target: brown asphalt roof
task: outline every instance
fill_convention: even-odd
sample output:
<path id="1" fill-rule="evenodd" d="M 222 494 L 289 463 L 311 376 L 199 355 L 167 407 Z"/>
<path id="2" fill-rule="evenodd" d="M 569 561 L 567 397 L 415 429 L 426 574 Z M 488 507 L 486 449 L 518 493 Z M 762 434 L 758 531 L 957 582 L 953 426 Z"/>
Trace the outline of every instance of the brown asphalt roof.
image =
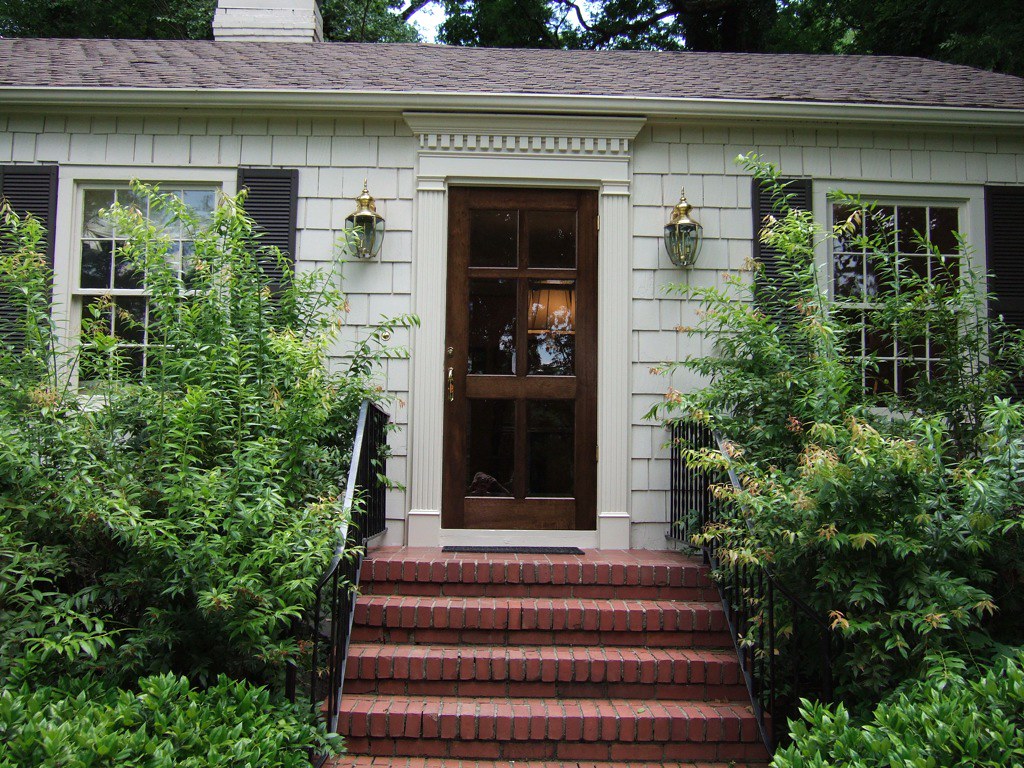
<path id="1" fill-rule="evenodd" d="M 891 57 L 624 51 L 579 51 L 461 48 L 419 44 L 366 44 L 56 39 L 1 39 L 0 44 L 0 87 L 276 90 L 402 93 L 499 93 L 855 103 L 862 104 L 961 107 L 1024 110 L 1024 79 L 917 58 Z"/>

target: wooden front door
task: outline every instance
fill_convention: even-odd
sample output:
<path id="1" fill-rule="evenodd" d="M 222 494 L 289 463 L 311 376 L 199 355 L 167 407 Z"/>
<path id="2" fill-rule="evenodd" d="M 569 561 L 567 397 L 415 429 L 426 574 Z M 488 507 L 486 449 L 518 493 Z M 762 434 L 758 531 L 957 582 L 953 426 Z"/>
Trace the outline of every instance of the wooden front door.
<path id="1" fill-rule="evenodd" d="M 462 188 L 450 191 L 449 227 L 443 501 L 442 522 L 445 528 L 585 530 L 596 529 L 596 485 L 597 317 L 596 308 L 597 200 L 596 192 Z"/>

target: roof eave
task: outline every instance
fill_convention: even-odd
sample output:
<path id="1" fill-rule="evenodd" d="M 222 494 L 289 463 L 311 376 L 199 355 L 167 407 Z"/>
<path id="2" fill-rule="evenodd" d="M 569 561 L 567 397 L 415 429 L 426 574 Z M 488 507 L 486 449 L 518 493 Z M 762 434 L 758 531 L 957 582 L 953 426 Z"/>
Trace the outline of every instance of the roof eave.
<path id="1" fill-rule="evenodd" d="M 315 112 L 345 110 L 388 111 L 454 111 L 544 113 L 645 116 L 650 118 L 751 119 L 903 125 L 986 128 L 1024 127 L 1024 109 L 869 104 L 796 101 L 531 94 L 527 93 L 465 93 L 356 91 L 281 89 L 139 88 L 75 88 L 0 86 L 0 97 L 8 108 L 113 108 L 124 107 L 162 109 L 233 110 L 250 108 L 300 110 Z"/>

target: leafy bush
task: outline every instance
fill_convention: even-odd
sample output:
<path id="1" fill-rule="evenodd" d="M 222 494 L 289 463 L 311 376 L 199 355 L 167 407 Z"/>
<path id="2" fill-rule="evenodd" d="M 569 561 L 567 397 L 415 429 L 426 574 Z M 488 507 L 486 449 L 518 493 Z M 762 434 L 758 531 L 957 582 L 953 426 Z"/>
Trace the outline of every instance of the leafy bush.
<path id="1" fill-rule="evenodd" d="M 242 208 L 244 197 L 222 199 L 210 221 L 202 221 L 179 199 L 136 184 L 140 207 L 184 228 L 195 247 L 188 264 L 177 264 L 165 232 L 135 209 L 115 207 L 107 213 L 126 241 L 117 254 L 118 268 L 145 275 L 147 314 L 133 313 L 115 297 L 103 297 L 84 306 L 81 339 L 64 348 L 53 318 L 67 309 L 51 306 L 51 277 L 40 246 L 43 234 L 37 222 L 0 209 L 0 293 L 14 308 L 0 352 L 0 685 L 7 688 L 2 720 L 12 742 L 5 758 L 21 764 L 122 764 L 151 754 L 149 766 L 192 758 L 196 766 L 231 761 L 291 765 L 324 739 L 280 700 L 286 662 L 309 663 L 294 630 L 312 600 L 316 582 L 335 550 L 350 448 L 360 402 L 385 397 L 373 378 L 382 358 L 406 353 L 384 343 L 395 328 L 417 322 L 412 316 L 386 320 L 349 350 L 345 365 L 331 365 L 346 305 L 334 274 L 294 274 L 275 249 L 264 248 Z M 272 293 L 262 269 L 275 261 L 284 267 L 283 283 Z M 148 343 L 144 370 L 136 342 L 145 323 Z M 106 745 L 107 756 L 83 747 L 91 742 Z M 267 686 L 266 690 L 231 682 L 223 676 Z"/>
<path id="2" fill-rule="evenodd" d="M 1001 660 L 980 679 L 965 679 L 957 669 L 944 668 L 943 673 L 910 685 L 907 690 L 885 699 L 865 725 L 856 726 L 846 708 L 805 702 L 801 710 L 802 720 L 792 723 L 793 744 L 775 753 L 772 768 L 889 768 L 896 765 L 935 768 L 998 768 L 1024 765 L 1024 652 L 1018 651 L 1014 657 Z"/>
<path id="3" fill-rule="evenodd" d="M 0 768 L 31 766 L 63 766 L 67 768 L 94 768 L 130 765 L 142 768 L 204 768 L 215 766 L 274 768 L 304 768 L 309 765 L 309 748 L 320 752 L 337 751 L 338 736 L 327 738 L 310 722 L 308 714 L 298 712 L 294 707 L 274 701 L 266 689 L 221 677 L 205 691 L 195 688 L 185 679 L 169 674 L 139 679 L 137 692 L 106 687 L 94 680 L 59 680 L 55 686 L 0 691 Z"/>
<path id="4" fill-rule="evenodd" d="M 667 365 L 669 372 L 680 365 L 709 378 L 707 386 L 688 394 L 673 391 L 651 415 L 696 418 L 728 438 L 729 459 L 710 451 L 687 451 L 687 461 L 718 472 L 730 465 L 742 480 L 742 490 L 725 484 L 716 490 L 728 502 L 723 522 L 698 534 L 697 543 L 716 542 L 728 563 L 768 564 L 789 590 L 817 609 L 844 641 L 836 667 L 841 694 L 854 702 L 875 702 L 878 694 L 919 673 L 928 654 L 946 649 L 988 651 L 990 616 L 1001 607 L 1011 620 L 1002 629 L 1020 642 L 1013 570 L 1002 570 L 1019 552 L 1024 496 L 1019 478 L 1024 470 L 1024 407 L 999 397 L 1007 391 L 1021 348 L 1021 336 L 986 318 L 980 277 L 971 272 L 965 250 L 958 264 L 960 279 L 923 285 L 892 267 L 896 258 L 883 240 L 860 237 L 877 273 L 894 282 L 876 297 L 868 321 L 879 334 L 911 333 L 927 322 L 943 337 L 946 364 L 899 395 L 882 399 L 862 388 L 862 371 L 878 361 L 859 359 L 859 346 L 849 344 L 852 327 L 823 286 L 814 246 L 824 237 L 851 236 L 845 223 L 824 233 L 809 212 L 789 208 L 783 217 L 769 220 L 760 237 L 780 254 L 778 279 L 732 273 L 723 287 L 673 287 L 703 305 L 699 324 L 685 331 L 713 339 L 715 352 Z M 742 161 L 775 190 L 785 209 L 785 196 L 774 169 L 751 155 Z M 852 211 L 873 210 L 864 201 L 840 198 Z"/>

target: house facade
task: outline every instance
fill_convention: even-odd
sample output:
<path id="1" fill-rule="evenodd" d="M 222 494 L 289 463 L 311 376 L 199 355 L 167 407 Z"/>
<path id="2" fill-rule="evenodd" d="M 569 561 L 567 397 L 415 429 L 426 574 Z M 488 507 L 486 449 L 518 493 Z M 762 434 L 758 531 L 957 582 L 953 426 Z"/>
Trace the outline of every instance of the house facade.
<path id="1" fill-rule="evenodd" d="M 1024 80 L 918 59 L 685 53 L 528 51 L 319 43 L 316 3 L 303 3 L 266 2 L 256 15 L 222 1 L 215 41 L 0 40 L 0 193 L 49 220 L 61 328 L 73 339 L 88 301 L 108 293 L 127 307 L 144 305 L 144 286 L 118 282 L 115 234 L 96 221 L 96 211 L 125 195 L 129 179 L 158 182 L 201 210 L 222 193 L 249 187 L 254 216 L 302 268 L 338 266 L 339 237 L 365 183 L 386 223 L 379 257 L 345 260 L 340 269 L 351 309 L 335 354 L 339 357 L 381 317 L 415 312 L 421 327 L 396 331 L 393 342 L 411 348 L 411 358 L 387 361 L 381 384 L 397 395 L 388 471 L 405 489 L 391 491 L 385 544 L 561 544 L 592 548 L 665 548 L 669 464 L 665 429 L 643 417 L 670 385 L 683 391 L 700 383 L 681 374 L 672 382 L 654 371 L 661 362 L 709 351 L 678 328 L 695 324 L 697 306 L 663 291 L 667 283 L 717 284 L 756 255 L 756 222 L 770 211 L 734 158 L 751 150 L 776 164 L 823 223 L 835 216 L 827 193 L 840 189 L 891 205 L 898 226 L 924 232 L 941 253 L 953 252 L 952 231 L 964 233 L 981 273 L 990 272 L 1006 318 L 1024 322 L 1024 254 L 1017 231 L 1024 221 Z M 694 268 L 673 267 L 662 244 L 663 229 L 682 188 L 703 228 L 703 247 Z M 844 243 L 822 242 L 818 250 L 830 291 L 872 280 Z M 898 387 L 903 353 L 893 349 L 883 386 Z M 135 341 L 143 366 L 145 335 Z"/>

